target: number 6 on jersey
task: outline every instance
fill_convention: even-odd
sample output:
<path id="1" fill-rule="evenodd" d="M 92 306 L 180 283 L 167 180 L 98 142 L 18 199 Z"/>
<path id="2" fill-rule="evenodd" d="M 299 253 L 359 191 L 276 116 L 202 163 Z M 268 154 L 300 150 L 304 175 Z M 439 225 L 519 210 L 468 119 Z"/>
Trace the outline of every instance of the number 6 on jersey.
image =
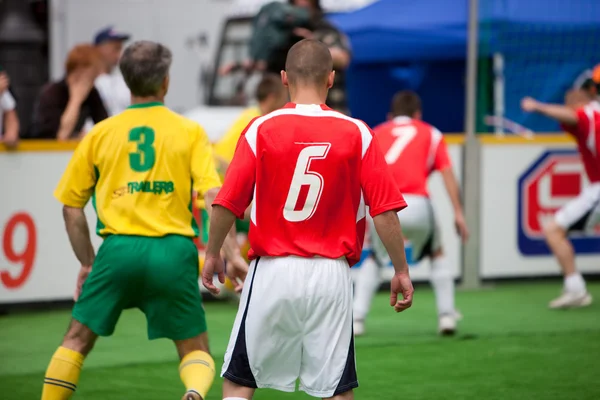
<path id="1" fill-rule="evenodd" d="M 331 143 L 319 143 L 317 144 L 312 144 L 301 151 L 298 158 L 285 204 L 283 214 L 286 220 L 292 222 L 298 222 L 306 220 L 312 217 L 318 205 L 322 192 L 324 181 L 323 177 L 319 173 L 309 170 L 312 159 L 325 159 L 331 146 Z M 298 204 L 300 196 L 301 190 L 303 186 L 308 186 L 308 191 L 303 205 Z M 298 209 L 299 205 L 303 207 Z"/>

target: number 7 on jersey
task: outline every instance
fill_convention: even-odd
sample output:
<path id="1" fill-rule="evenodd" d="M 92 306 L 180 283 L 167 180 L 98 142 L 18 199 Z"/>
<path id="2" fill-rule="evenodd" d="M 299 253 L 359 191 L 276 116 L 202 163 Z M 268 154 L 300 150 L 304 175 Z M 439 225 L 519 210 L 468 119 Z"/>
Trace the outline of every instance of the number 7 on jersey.
<path id="1" fill-rule="evenodd" d="M 331 143 L 312 143 L 300 152 L 297 161 L 284 208 L 283 215 L 286 220 L 292 222 L 298 222 L 306 220 L 312 217 L 315 212 L 322 194 L 324 179 L 319 173 L 310 170 L 311 161 L 315 159 L 325 159 L 331 146 Z M 298 209 L 298 202 L 300 198 L 301 190 L 303 186 L 308 186 L 308 191 L 302 208 Z M 306 144 L 304 143 L 295 143 L 298 144 Z"/>
<path id="2" fill-rule="evenodd" d="M 385 159 L 388 165 L 394 164 L 398 159 L 404 150 L 407 146 L 415 137 L 417 132 L 414 126 L 401 126 L 397 127 L 392 130 L 392 135 L 396 137 L 396 139 L 385 155 Z"/>

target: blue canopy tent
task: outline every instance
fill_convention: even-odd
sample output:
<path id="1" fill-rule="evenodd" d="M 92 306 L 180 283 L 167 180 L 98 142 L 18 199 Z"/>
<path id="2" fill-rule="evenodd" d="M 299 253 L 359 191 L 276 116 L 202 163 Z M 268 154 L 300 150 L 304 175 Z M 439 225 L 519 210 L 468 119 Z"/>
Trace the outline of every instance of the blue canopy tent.
<path id="1" fill-rule="evenodd" d="M 418 91 L 423 99 L 425 118 L 445 132 L 458 132 L 463 130 L 465 69 L 468 12 L 467 1 L 429 0 L 382 0 L 353 13 L 335 15 L 330 18 L 350 37 L 353 49 L 353 62 L 349 72 L 350 105 L 355 115 L 372 124 L 382 122 L 389 107 L 389 100 L 395 91 L 409 88 Z M 553 131 L 559 129 L 556 124 L 541 117 L 523 114 L 519 108 L 519 99 L 528 94 L 544 101 L 561 102 L 565 91 L 582 71 L 600 62 L 600 3 L 596 0 L 571 0 L 567 2 L 532 0 L 480 0 L 480 57 L 490 59 L 495 53 L 504 59 L 503 86 L 505 116 L 535 130 Z M 492 88 L 491 68 L 483 73 L 488 76 L 488 82 L 479 82 Z"/>

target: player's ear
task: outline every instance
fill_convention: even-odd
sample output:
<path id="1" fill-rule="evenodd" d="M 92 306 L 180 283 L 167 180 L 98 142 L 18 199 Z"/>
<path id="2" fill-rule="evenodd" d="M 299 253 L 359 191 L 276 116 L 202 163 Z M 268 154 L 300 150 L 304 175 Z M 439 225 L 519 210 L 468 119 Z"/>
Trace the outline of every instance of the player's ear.
<path id="1" fill-rule="evenodd" d="M 394 117 L 392 113 L 390 112 L 388 112 L 387 115 L 387 120 L 390 121 L 394 119 Z"/>
<path id="2" fill-rule="evenodd" d="M 327 84 L 327 88 L 329 89 L 333 86 L 335 78 L 335 71 L 331 71 L 328 77 Z"/>
<path id="3" fill-rule="evenodd" d="M 281 70 L 281 80 L 284 87 L 289 87 L 289 84 L 287 74 L 285 70 Z"/>
<path id="4" fill-rule="evenodd" d="M 164 79 L 162 84 L 162 88 L 165 94 L 165 96 L 168 91 L 170 80 L 170 78 L 168 74 Z"/>

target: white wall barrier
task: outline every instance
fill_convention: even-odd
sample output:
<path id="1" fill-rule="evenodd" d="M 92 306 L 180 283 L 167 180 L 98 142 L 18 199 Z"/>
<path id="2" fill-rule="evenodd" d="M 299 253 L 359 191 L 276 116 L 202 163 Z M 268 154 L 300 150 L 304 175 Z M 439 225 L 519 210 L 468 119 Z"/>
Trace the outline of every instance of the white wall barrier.
<path id="1" fill-rule="evenodd" d="M 480 273 L 483 278 L 512 278 L 530 276 L 558 275 L 559 270 L 540 237 L 542 224 L 556 209 L 573 197 L 587 184 L 581 163 L 571 141 L 560 139 L 537 139 L 528 143 L 518 139 L 491 139 L 483 140 L 482 186 L 481 255 Z M 0 147 L 0 304 L 70 299 L 73 292 L 79 265 L 70 248 L 62 219 L 61 206 L 53 197 L 52 193 L 69 160 L 74 144 L 29 142 L 22 145 L 18 152 L 6 152 Z M 431 196 L 440 226 L 445 249 L 456 278 L 461 274 L 461 246 L 454 229 L 452 209 L 439 176 L 434 176 L 430 181 Z M 576 261 L 583 272 L 600 272 L 600 225 L 598 235 L 590 238 L 573 237 L 574 245 L 581 254 Z M 462 171 L 462 138 L 448 138 L 449 149 L 458 177 Z M 412 267 L 412 275 L 415 280 L 426 280 L 429 274 L 429 264 L 424 262 Z M 86 209 L 90 228 L 95 228 L 95 215 L 90 206 Z M 97 247 L 101 244 L 101 239 L 93 234 L 93 243 Z M 393 272 L 388 268 L 384 273 L 388 276 Z"/>

